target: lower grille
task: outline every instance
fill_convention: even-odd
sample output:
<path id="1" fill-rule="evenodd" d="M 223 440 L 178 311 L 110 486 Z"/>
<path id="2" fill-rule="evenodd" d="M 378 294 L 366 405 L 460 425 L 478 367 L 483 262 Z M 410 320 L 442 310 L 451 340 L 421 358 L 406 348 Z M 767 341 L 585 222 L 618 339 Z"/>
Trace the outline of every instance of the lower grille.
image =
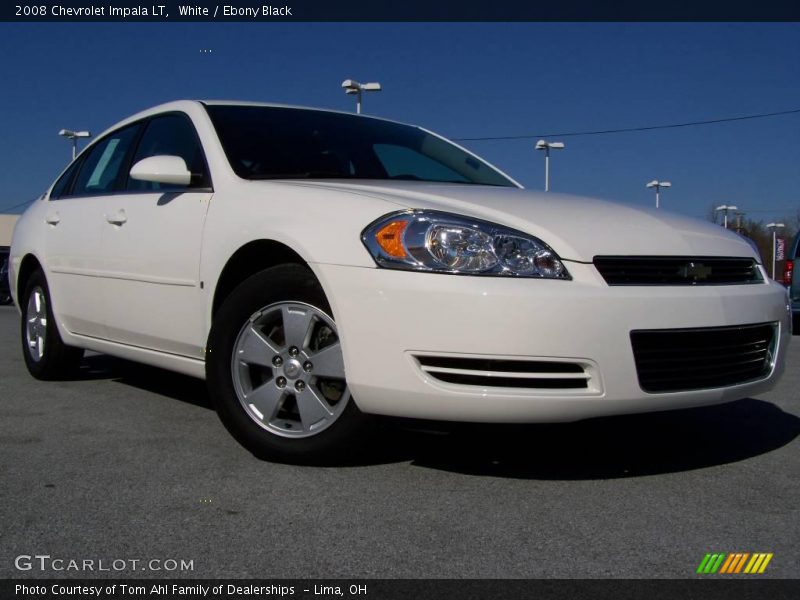
<path id="1" fill-rule="evenodd" d="M 761 283 L 763 279 L 755 261 L 751 258 L 696 257 L 621 256 L 596 256 L 593 263 L 608 284 L 612 286 L 627 285 L 732 285 L 754 283 Z"/>
<path id="2" fill-rule="evenodd" d="M 730 386 L 767 377 L 771 369 L 776 327 L 774 323 L 726 327 L 682 329 L 644 330 L 632 331 L 630 335 L 639 382 L 644 391 L 653 393 L 695 390 Z"/>
<path id="3" fill-rule="evenodd" d="M 455 357 L 449 356 L 415 356 L 421 369 L 433 378 L 444 382 L 471 386 L 540 389 L 587 389 L 590 376 L 582 365 L 576 363 L 555 361 L 515 360 Z"/>

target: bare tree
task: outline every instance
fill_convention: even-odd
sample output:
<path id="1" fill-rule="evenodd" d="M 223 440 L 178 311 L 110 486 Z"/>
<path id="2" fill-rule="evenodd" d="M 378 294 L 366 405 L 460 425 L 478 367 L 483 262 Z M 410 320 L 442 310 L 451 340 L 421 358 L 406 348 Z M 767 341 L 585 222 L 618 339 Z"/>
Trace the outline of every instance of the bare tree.
<path id="1" fill-rule="evenodd" d="M 711 203 L 708 208 L 708 211 L 706 217 L 709 221 L 715 224 L 719 224 L 719 211 L 716 210 L 716 203 Z"/>

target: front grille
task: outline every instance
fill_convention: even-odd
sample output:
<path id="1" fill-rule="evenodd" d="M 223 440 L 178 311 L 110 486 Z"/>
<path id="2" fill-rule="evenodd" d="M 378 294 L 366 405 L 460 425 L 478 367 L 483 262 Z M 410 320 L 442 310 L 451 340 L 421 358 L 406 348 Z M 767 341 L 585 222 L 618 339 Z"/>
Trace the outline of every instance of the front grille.
<path id="1" fill-rule="evenodd" d="M 449 383 L 472 386 L 539 389 L 587 389 L 590 376 L 581 364 L 557 361 L 515 360 L 454 357 L 452 356 L 415 356 L 421 369 L 435 379 Z"/>
<path id="2" fill-rule="evenodd" d="M 677 256 L 669 257 L 649 256 L 596 256 L 592 262 L 609 285 L 728 285 L 758 283 L 763 281 L 760 271 L 755 260 L 751 258 L 687 257 Z"/>
<path id="3" fill-rule="evenodd" d="M 728 327 L 681 329 L 643 330 L 632 331 L 630 335 L 639 382 L 644 391 L 653 393 L 695 390 L 730 386 L 767 377 L 771 369 L 776 325 L 772 323 Z"/>

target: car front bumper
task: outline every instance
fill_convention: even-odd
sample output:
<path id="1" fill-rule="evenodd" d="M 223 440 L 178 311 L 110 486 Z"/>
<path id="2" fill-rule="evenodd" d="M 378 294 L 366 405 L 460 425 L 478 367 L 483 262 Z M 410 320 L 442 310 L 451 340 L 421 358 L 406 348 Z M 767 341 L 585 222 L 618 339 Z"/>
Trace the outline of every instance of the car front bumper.
<path id="1" fill-rule="evenodd" d="M 655 287 L 609 287 L 591 264 L 568 263 L 572 281 L 448 275 L 318 264 L 312 265 L 328 296 L 340 332 L 348 381 L 358 406 L 367 413 L 428 419 L 486 422 L 547 422 L 572 421 L 597 416 L 656 411 L 714 404 L 744 398 L 771 388 L 781 374 L 791 333 L 790 312 L 784 287 L 774 283 L 733 286 Z M 663 393 L 644 393 L 639 384 L 630 337 L 631 330 L 718 327 L 771 322 L 777 325 L 772 370 L 760 380 L 719 388 Z M 542 361 L 561 361 L 582 364 L 590 378 L 588 387 L 580 390 L 511 388 L 443 382 L 420 369 L 418 355 Z"/>

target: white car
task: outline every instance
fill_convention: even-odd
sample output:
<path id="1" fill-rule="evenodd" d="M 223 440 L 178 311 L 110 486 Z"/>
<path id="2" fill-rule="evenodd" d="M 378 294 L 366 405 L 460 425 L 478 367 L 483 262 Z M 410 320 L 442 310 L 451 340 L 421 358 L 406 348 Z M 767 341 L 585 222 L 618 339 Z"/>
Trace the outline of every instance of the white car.
<path id="1" fill-rule="evenodd" d="M 770 389 L 780 375 L 791 330 L 786 291 L 769 279 L 749 244 L 721 227 L 663 212 L 585 198 L 530 192 L 475 155 L 425 129 L 361 115 L 254 103 L 179 101 L 141 112 L 115 125 L 84 150 L 17 222 L 11 253 L 11 283 L 21 314 L 23 355 L 30 373 L 41 380 L 69 376 L 86 348 L 206 379 L 221 419 L 233 435 L 253 453 L 277 460 L 327 460 L 351 449 L 376 415 L 473 422 L 548 422 L 707 405 L 744 398 Z"/>

